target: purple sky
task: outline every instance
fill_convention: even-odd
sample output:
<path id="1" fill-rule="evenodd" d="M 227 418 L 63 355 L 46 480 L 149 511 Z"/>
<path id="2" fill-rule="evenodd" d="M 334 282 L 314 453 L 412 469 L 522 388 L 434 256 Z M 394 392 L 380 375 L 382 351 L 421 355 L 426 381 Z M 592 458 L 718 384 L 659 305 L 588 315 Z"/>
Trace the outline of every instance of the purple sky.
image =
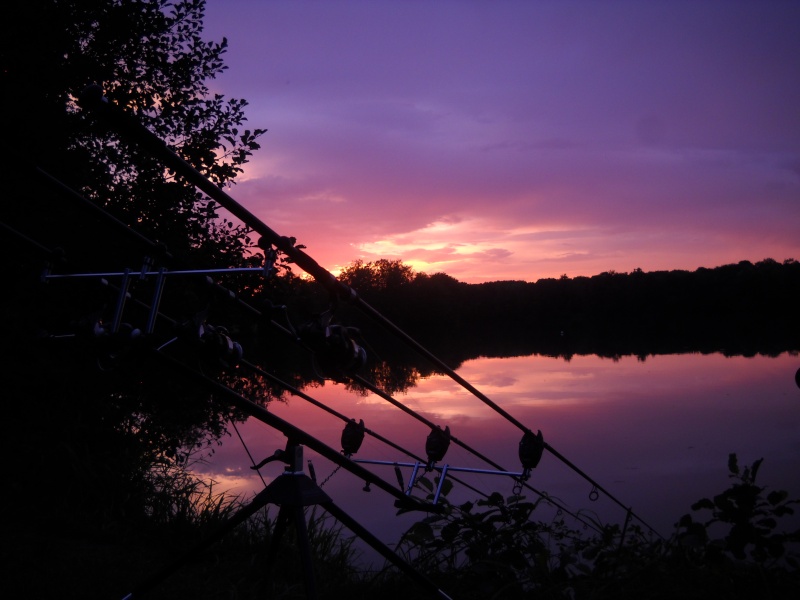
<path id="1" fill-rule="evenodd" d="M 280 234 L 295 236 L 311 256 L 332 272 L 354 260 L 401 259 L 421 272 L 444 272 L 467 282 L 587 275 L 608 271 L 693 269 L 749 260 L 800 258 L 800 2 L 796 1 L 472 1 L 305 1 L 207 0 L 206 39 L 229 39 L 228 71 L 212 85 L 213 91 L 249 100 L 249 125 L 270 129 L 232 195 Z"/>

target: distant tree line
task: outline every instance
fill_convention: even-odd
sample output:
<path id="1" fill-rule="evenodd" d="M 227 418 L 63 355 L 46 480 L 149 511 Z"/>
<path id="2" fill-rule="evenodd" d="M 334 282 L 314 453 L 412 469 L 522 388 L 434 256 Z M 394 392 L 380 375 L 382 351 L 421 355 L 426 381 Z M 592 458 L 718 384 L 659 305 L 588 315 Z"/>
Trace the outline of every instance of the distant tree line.
<path id="1" fill-rule="evenodd" d="M 711 268 L 648 272 L 637 269 L 630 273 L 606 272 L 590 277 L 540 279 L 536 282 L 500 281 L 477 284 L 466 284 L 442 273 L 417 273 L 400 261 L 383 260 L 367 263 L 358 260 L 342 271 L 340 278 L 354 287 L 364 299 L 409 333 L 457 361 L 470 355 L 506 355 L 538 353 L 568 357 L 574 354 L 597 354 L 602 356 L 639 355 L 684 352 L 720 352 L 731 355 L 775 354 L 800 349 L 800 263 L 790 258 L 781 263 L 770 258 L 756 263 L 747 261 Z"/>

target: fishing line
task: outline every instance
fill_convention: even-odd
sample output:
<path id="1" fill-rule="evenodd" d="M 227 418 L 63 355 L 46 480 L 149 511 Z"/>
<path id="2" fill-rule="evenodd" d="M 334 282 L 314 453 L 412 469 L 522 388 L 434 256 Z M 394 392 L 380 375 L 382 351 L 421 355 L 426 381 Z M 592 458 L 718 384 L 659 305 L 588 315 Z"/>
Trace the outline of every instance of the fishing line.
<path id="1" fill-rule="evenodd" d="M 354 374 L 351 378 L 368 389 L 372 392 L 426 425 L 434 431 L 441 428 L 417 412 L 403 404 L 384 391 L 361 376 Z M 493 463 L 490 459 L 468 445 L 450 433 L 450 440 L 475 456 L 499 470 L 506 470 Z"/>
<path id="2" fill-rule="evenodd" d="M 34 248 L 41 254 L 47 257 L 52 257 L 57 254 L 56 250 L 48 248 L 7 224 L 3 222 L 0 222 L 0 228 L 6 233 L 14 236 L 20 241 L 24 242 L 33 248 Z"/>
<path id="3" fill-rule="evenodd" d="M 136 240 L 150 251 L 155 251 L 157 255 L 165 259 L 169 260 L 173 258 L 163 243 L 155 242 L 133 229 L 104 209 L 88 199 L 56 178 L 46 171 L 36 165 L 33 172 L 40 177 L 45 182 L 59 192 L 96 215 L 115 225 L 117 229 L 123 230 L 131 237 Z"/>
<path id="4" fill-rule="evenodd" d="M 256 462 L 253 457 L 247 445 L 233 419 L 230 419 L 229 421 L 237 435 L 241 443 L 251 462 L 252 466 L 256 466 Z M 255 469 L 264 486 L 267 487 L 267 484 L 262 475 L 259 469 Z"/>

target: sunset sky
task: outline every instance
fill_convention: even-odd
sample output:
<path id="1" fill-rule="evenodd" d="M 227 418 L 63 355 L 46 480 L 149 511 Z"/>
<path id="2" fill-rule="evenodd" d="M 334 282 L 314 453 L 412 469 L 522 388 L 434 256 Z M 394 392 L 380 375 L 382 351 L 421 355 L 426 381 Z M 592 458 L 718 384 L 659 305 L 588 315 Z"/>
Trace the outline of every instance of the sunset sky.
<path id="1" fill-rule="evenodd" d="M 422 272 L 444 272 L 466 282 L 588 275 L 609 271 L 693 269 L 749 260 L 800 258 L 800 1 L 458 1 L 305 1 L 207 0 L 205 38 L 229 41 L 226 72 L 212 84 L 212 91 L 248 100 L 249 126 L 270 129 L 231 195 L 281 235 L 294 236 L 319 263 L 333 271 L 355 260 L 400 259 Z"/>

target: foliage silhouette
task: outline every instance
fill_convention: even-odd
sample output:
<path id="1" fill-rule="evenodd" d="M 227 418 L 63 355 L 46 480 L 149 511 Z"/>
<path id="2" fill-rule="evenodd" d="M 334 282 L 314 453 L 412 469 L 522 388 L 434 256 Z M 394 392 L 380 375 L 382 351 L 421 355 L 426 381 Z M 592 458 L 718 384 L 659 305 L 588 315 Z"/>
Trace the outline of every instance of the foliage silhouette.
<path id="1" fill-rule="evenodd" d="M 119 333 L 109 327 L 119 295 L 113 277 L 105 287 L 97 281 L 41 281 L 40 276 L 47 268 L 57 273 L 118 272 L 125 268 L 241 266 L 253 264 L 249 252 L 257 250 L 245 227 L 218 213 L 215 205 L 153 159 L 146 149 L 131 145 L 83 114 L 75 100 L 88 83 L 99 83 L 111 100 L 125 107 L 218 185 L 230 185 L 257 146 L 264 129 L 245 128 L 244 101 L 212 94 L 207 83 L 222 71 L 226 43 L 202 40 L 204 2 L 197 0 L 164 1 L 108 0 L 73 1 L 37 0 L 20 4 L 3 20 L 0 53 L 4 94 L 0 114 L 4 138 L 15 147 L 0 163 L 4 186 L 0 264 L 8 282 L 0 302 L 4 346 L 16 348 L 0 366 L 8 402 L 9 435 L 4 440 L 9 454 L 27 457 L 10 466 L 10 492 L 30 500 L 20 505 L 20 522 L 93 537 L 136 535 L 153 515 L 166 479 L 153 479 L 165 459 L 178 466 L 197 448 L 213 449 L 235 412 L 220 408 L 204 393 L 179 384 L 141 359 L 134 346 L 148 337 L 123 339 L 122 332 L 142 329 L 148 312 L 136 303 L 153 297 L 153 280 L 134 280 Z M 203 280 L 170 280 L 162 308 L 183 323 L 202 314 L 219 318 L 223 302 Z M 57 503 L 37 494 L 43 474 L 62 499 Z M 171 325 L 160 321 L 156 333 L 166 339 L 175 335 Z M 100 207 L 119 221 L 113 222 L 96 208 Z"/>
<path id="2" fill-rule="evenodd" d="M 751 466 L 740 469 L 736 454 L 730 454 L 728 466 L 730 477 L 736 481 L 730 488 L 710 499 L 704 498 L 692 505 L 692 511 L 712 510 L 710 519 L 702 523 L 694 521 L 689 514 L 683 516 L 679 523 L 682 541 L 688 545 L 699 547 L 707 560 L 719 560 L 721 554 L 727 554 L 738 560 L 747 559 L 768 568 L 784 560 L 794 568 L 798 567 L 797 557 L 787 553 L 787 547 L 800 541 L 800 530 L 787 533 L 775 533 L 779 518 L 794 514 L 792 506 L 800 501 L 788 499 L 789 495 L 787 491 L 773 491 L 764 496 L 765 488 L 756 485 L 756 478 L 763 459 L 756 460 Z M 709 531 L 716 523 L 727 529 L 723 538 L 709 539 Z"/>
<path id="3" fill-rule="evenodd" d="M 420 340 L 452 366 L 478 356 L 502 356 L 539 354 L 569 358 L 574 355 L 593 354 L 614 358 L 632 354 L 645 361 L 648 355 L 695 352 L 735 355 L 775 354 L 800 350 L 800 317 L 794 307 L 800 292 L 800 263 L 790 258 L 780 263 L 769 258 L 754 264 L 747 261 L 694 271 L 668 271 L 646 273 L 638 269 L 629 274 L 608 272 L 591 277 L 545 279 L 534 282 L 504 281 L 468 285 L 443 274 L 410 274 L 397 261 L 357 262 L 343 272 L 360 293 L 363 286 L 367 300 L 415 338 Z M 402 275 L 394 285 L 384 284 L 387 266 Z M 379 334 L 368 323 L 357 322 L 366 337 Z"/>
<path id="4" fill-rule="evenodd" d="M 84 87 L 92 83 L 100 84 L 109 100 L 125 107 L 213 181 L 221 186 L 232 182 L 252 152 L 259 147 L 257 139 L 265 130 L 244 128 L 246 101 L 211 94 L 207 82 L 225 69 L 222 59 L 228 42 L 207 42 L 202 39 L 204 2 L 200 0 L 159 1 L 93 0 L 86 2 L 61 2 L 41 0 L 21 4 L 15 12 L 16 18 L 4 20 L 2 56 L 4 89 L 18 91 L 3 96 L 3 128 L 17 144 L 17 161 L 3 165 L 12 183 L 25 174 L 18 171 L 31 163 L 43 167 L 147 236 L 165 243 L 174 254 L 199 253 L 204 261 L 227 266 L 239 260 L 247 242 L 244 228 L 218 216 L 215 205 L 168 173 L 142 148 L 135 147 L 97 124 L 77 108 L 76 101 Z"/>
<path id="5" fill-rule="evenodd" d="M 712 519 L 701 523 L 686 515 L 680 519 L 674 536 L 668 540 L 652 539 L 637 526 L 599 525 L 599 534 L 569 528 L 562 516 L 548 517 L 546 497 L 532 502 L 521 496 L 504 497 L 496 493 L 485 499 L 454 506 L 443 500 L 444 512 L 416 522 L 406 533 L 399 544 L 405 555 L 457 598 L 581 598 L 676 597 L 747 598 L 766 593 L 775 598 L 792 598 L 800 581 L 798 566 L 800 531 L 776 533 L 781 517 L 789 516 L 798 500 L 789 500 L 788 491 L 769 491 L 754 484 L 761 460 L 740 471 L 735 454 L 730 455 L 729 470 L 736 483 L 711 499 L 702 499 L 692 506 L 693 511 L 713 510 Z M 725 537 L 712 540 L 715 523 L 728 526 Z M 421 480 L 423 493 L 433 491 L 436 481 Z"/>

